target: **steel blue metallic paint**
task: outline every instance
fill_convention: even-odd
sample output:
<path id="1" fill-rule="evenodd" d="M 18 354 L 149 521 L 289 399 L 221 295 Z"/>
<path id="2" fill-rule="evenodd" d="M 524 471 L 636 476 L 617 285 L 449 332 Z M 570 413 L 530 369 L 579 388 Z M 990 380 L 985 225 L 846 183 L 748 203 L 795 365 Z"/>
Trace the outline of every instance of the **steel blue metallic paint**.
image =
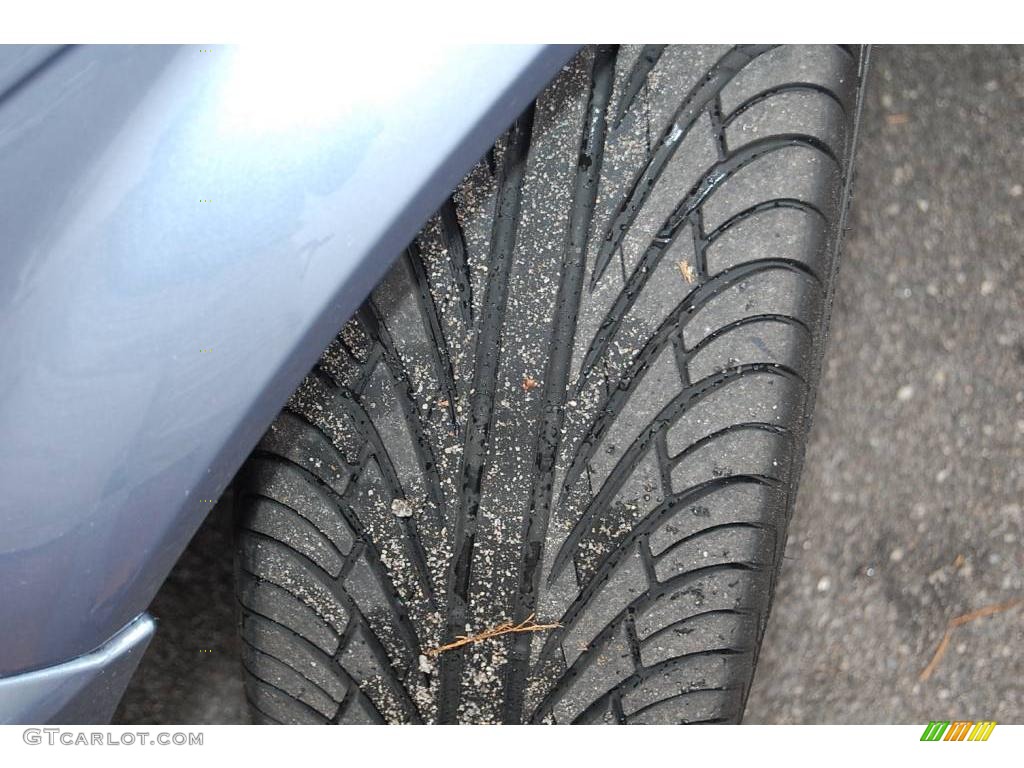
<path id="1" fill-rule="evenodd" d="M 79 724 L 107 722 L 111 717 L 154 632 L 154 620 L 145 613 L 129 624 L 101 647 L 90 653 L 62 664 L 0 680 L 0 724 L 21 724 L 42 723 Z"/>
<path id="2" fill-rule="evenodd" d="M 271 420 L 328 342 L 444 196 L 573 53 L 570 46 L 429 46 L 412 50 L 348 45 L 333 51 L 175 47 L 82 47 L 60 52 L 0 48 L 0 584 L 0 678 L 59 664 L 96 649 L 144 611 L 195 530 Z"/>

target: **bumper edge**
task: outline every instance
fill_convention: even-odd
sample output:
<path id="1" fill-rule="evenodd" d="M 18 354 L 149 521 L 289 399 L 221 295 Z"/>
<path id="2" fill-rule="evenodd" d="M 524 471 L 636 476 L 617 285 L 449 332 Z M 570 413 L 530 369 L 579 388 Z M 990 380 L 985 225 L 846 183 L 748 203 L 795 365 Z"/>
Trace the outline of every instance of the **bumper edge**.
<path id="1" fill-rule="evenodd" d="M 104 724 L 109 722 L 155 630 L 155 621 L 148 613 L 142 613 L 101 646 L 92 652 L 57 665 L 0 679 L 0 724 Z"/>

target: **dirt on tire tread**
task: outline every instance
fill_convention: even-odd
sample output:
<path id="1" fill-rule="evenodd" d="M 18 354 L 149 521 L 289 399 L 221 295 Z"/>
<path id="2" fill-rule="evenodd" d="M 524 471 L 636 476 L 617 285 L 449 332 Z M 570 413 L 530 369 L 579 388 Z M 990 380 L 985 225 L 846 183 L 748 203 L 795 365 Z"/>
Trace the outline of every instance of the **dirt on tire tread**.
<path id="1" fill-rule="evenodd" d="M 741 719 L 783 551 L 818 380 L 850 180 L 866 53 L 845 46 L 628 46 L 585 47 L 473 169 L 337 337 L 264 437 L 240 476 L 238 575 L 247 686 L 254 719 L 261 722 L 405 723 L 732 723 Z M 427 651 L 532 615 L 551 630 L 502 634 L 433 656 Z"/>

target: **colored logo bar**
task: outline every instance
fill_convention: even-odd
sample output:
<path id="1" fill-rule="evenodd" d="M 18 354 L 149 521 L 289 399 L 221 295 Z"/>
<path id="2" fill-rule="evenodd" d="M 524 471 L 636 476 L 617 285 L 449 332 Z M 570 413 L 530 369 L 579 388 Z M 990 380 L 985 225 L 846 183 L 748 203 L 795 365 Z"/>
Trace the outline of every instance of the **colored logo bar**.
<path id="1" fill-rule="evenodd" d="M 920 741 L 987 741 L 997 723 L 993 721 L 930 721 L 921 737 Z"/>

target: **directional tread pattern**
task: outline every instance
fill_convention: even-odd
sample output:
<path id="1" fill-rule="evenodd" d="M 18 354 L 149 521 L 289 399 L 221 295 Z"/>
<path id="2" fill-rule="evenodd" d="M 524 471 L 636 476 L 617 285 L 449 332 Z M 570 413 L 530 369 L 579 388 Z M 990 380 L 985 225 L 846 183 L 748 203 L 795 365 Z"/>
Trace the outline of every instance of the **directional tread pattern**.
<path id="1" fill-rule="evenodd" d="M 646 46 L 584 48 L 475 167 L 335 339 L 262 440 L 242 473 L 237 578 L 246 686 L 254 721 L 288 723 L 734 723 L 741 718 L 780 563 L 813 404 L 845 212 L 865 61 L 861 51 L 841 46 Z M 458 638 L 531 617 L 561 626 L 544 632 L 507 634 L 432 657 L 427 651 Z"/>

